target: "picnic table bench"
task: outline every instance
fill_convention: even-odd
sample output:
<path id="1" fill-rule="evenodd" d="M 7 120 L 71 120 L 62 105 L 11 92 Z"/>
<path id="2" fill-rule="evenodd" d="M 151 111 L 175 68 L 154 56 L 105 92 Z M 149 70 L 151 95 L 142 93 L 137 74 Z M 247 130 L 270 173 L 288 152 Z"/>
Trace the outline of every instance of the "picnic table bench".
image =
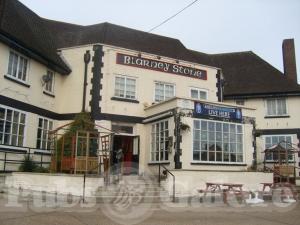
<path id="1" fill-rule="evenodd" d="M 242 186 L 243 188 L 243 184 L 224 183 L 206 182 L 206 187 L 203 191 L 203 189 L 198 189 L 199 193 L 203 193 L 204 194 L 203 197 L 206 197 L 207 193 L 219 193 L 223 198 L 223 202 L 226 204 L 228 204 L 228 196 L 231 194 L 238 196 L 242 198 L 242 201 L 246 200 L 245 199 L 244 195 L 247 193 L 248 195 L 248 192 L 243 191 Z"/>

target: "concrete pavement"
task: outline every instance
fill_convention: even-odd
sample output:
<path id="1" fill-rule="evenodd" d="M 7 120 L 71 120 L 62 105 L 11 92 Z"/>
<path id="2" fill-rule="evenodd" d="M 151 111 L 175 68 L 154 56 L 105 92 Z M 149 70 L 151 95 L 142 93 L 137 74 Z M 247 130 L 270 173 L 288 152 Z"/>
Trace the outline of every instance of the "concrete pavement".
<path id="1" fill-rule="evenodd" d="M 82 204 L 78 202 L 73 203 L 69 201 L 68 203 L 59 205 L 41 204 L 51 200 L 43 198 L 14 198 L 17 196 L 9 196 L 3 193 L 0 197 L 0 225 L 101 225 L 124 224 L 128 225 L 133 224 L 156 225 L 196 225 L 200 224 L 211 225 L 225 225 L 230 224 L 253 225 L 296 225 L 300 223 L 300 207 L 298 203 L 289 205 L 285 204 L 281 205 L 270 201 L 263 204 L 254 206 L 244 205 L 236 205 L 228 206 L 220 203 L 202 204 L 198 202 L 180 203 L 152 203 L 129 204 L 122 202 L 114 202 L 110 204 L 96 204 L 90 199 L 87 204 Z M 18 205 L 13 204 L 18 203 Z"/>

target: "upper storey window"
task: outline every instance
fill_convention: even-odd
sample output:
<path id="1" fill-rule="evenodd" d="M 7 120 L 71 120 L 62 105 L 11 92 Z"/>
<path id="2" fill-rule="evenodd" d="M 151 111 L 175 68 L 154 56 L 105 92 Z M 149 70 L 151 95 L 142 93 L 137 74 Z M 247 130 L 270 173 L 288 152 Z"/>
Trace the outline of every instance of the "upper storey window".
<path id="1" fill-rule="evenodd" d="M 116 76 L 115 79 L 115 97 L 135 100 L 136 98 L 136 79 L 132 78 L 133 77 L 121 76 Z"/>
<path id="2" fill-rule="evenodd" d="M 54 72 L 48 70 L 47 73 L 47 82 L 45 84 L 45 91 L 50 93 L 54 93 Z"/>
<path id="3" fill-rule="evenodd" d="M 173 84 L 166 83 L 160 82 L 156 82 L 155 85 L 155 102 L 158 102 L 167 100 L 175 96 L 175 85 Z"/>
<path id="4" fill-rule="evenodd" d="M 287 115 L 287 110 L 286 99 L 284 98 L 275 98 L 271 99 L 267 99 L 266 101 L 267 109 L 267 116 L 282 116 Z"/>
<path id="5" fill-rule="evenodd" d="M 28 59 L 21 55 L 15 52 L 11 51 L 10 51 L 8 67 L 7 75 L 12 78 L 22 82 L 25 83 L 27 82 L 28 74 L 27 76 L 28 66 Z"/>
<path id="6" fill-rule="evenodd" d="M 207 100 L 207 95 L 208 97 L 207 91 L 202 89 L 196 88 L 191 88 L 190 90 L 190 94 L 191 98 L 201 100 Z"/>

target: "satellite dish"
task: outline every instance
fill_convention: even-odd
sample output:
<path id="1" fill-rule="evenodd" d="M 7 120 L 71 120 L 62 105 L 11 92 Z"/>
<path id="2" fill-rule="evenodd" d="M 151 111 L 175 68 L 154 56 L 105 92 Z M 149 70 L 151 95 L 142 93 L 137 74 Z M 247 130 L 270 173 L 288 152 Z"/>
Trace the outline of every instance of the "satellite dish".
<path id="1" fill-rule="evenodd" d="M 43 75 L 42 78 L 42 86 L 44 86 L 44 85 L 52 80 L 52 76 L 48 74 L 47 75 Z"/>

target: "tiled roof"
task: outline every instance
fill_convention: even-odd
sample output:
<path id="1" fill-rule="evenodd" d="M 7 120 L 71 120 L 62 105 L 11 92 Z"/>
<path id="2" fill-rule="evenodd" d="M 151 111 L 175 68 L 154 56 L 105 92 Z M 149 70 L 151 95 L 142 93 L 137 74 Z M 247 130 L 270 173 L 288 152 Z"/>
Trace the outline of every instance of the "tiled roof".
<path id="1" fill-rule="evenodd" d="M 18 1 L 12 0 L 1 0 L 0 11 L 0 34 L 12 40 L 18 44 L 31 50 L 35 54 L 42 58 L 50 64 L 48 66 L 52 67 L 62 73 L 65 74 L 71 71 L 58 55 L 55 48 L 56 44 L 56 40 L 52 39 L 48 29 L 44 26 L 42 21 L 39 16 L 34 13 Z"/>
<path id="2" fill-rule="evenodd" d="M 300 85 L 287 78 L 284 74 L 268 63 L 257 55 L 251 51 L 246 52 L 239 52 L 235 53 L 219 54 L 211 55 L 211 57 L 213 64 L 221 68 L 225 78 L 224 94 L 226 98 L 237 96 L 249 96 L 273 94 L 289 94 L 300 93 Z"/>
<path id="3" fill-rule="evenodd" d="M 225 97 L 243 96 L 250 95 L 260 95 L 282 93 L 300 93 L 300 86 L 286 78 L 281 72 L 252 52 L 243 52 L 219 54 L 207 54 L 187 49 L 179 40 L 149 33 L 108 23 L 104 23 L 87 26 L 78 25 L 45 19 L 38 16 L 21 3 L 15 0 L 0 0 L 0 34 L 3 34 L 40 55 L 57 67 L 65 74 L 71 73 L 68 67 L 57 54 L 57 49 L 62 48 L 90 44 L 101 43 L 158 55 L 220 68 L 222 69 L 226 82 L 224 87 Z"/>

